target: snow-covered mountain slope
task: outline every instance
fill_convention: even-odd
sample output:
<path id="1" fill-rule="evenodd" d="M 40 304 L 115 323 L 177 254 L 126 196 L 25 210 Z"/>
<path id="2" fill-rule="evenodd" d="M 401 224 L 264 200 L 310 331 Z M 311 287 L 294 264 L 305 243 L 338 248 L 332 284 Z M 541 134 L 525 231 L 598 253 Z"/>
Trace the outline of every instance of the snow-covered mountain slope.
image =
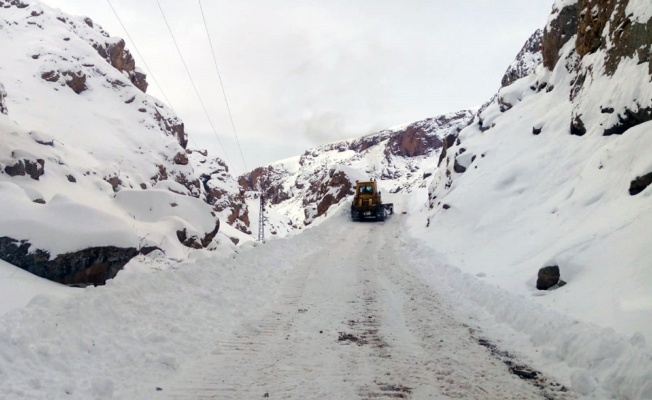
<path id="1" fill-rule="evenodd" d="M 565 0 L 556 2 L 542 38 L 543 61 L 533 72 L 500 89 L 496 97 L 480 111 L 471 125 L 460 132 L 459 143 L 449 149 L 430 185 L 427 209 L 428 226 L 415 232 L 419 236 L 436 238 L 437 248 L 448 257 L 450 263 L 489 282 L 527 296 L 537 296 L 538 301 L 579 319 L 610 327 L 629 335 L 640 333 L 652 340 L 652 234 L 652 188 L 647 187 L 652 181 L 652 61 L 650 55 L 652 43 L 652 3 L 630 1 L 579 1 Z M 558 266 L 566 286 L 550 292 L 535 291 L 538 270 L 546 266 Z"/>
<path id="2" fill-rule="evenodd" d="M 215 248 L 219 222 L 214 201 L 210 201 L 190 158 L 197 159 L 186 147 L 187 137 L 183 124 L 169 107 L 145 93 L 148 84 L 121 39 L 110 36 L 90 19 L 69 16 L 34 0 L 0 1 L 0 164 L 0 249 L 4 260 L 47 278 L 65 282 L 101 282 L 111 277 L 136 254 L 158 250 L 170 259 L 185 258 L 191 248 Z M 239 235 L 232 229 L 228 237 Z"/>
<path id="3" fill-rule="evenodd" d="M 352 187 L 356 180 L 377 179 L 381 181 L 381 189 L 386 192 L 395 193 L 426 185 L 426 181 L 436 167 L 437 160 L 443 148 L 452 145 L 459 131 L 471 121 L 474 112 L 466 110 L 387 129 L 355 139 L 331 143 L 307 151 L 301 156 L 281 161 L 255 170 L 239 178 L 240 185 L 248 191 L 261 191 L 268 205 L 269 233 L 283 233 L 293 229 L 300 229 L 327 213 L 328 209 L 353 194 Z"/>

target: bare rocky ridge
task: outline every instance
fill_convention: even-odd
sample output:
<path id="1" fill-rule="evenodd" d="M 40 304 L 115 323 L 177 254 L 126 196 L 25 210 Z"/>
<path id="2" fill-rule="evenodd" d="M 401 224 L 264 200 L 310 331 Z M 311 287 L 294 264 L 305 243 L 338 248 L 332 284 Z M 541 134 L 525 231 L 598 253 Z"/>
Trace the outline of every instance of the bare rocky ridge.
<path id="1" fill-rule="evenodd" d="M 501 82 L 502 87 L 509 86 L 517 80 L 529 75 L 534 72 L 535 68 L 542 63 L 543 56 L 542 52 L 543 36 L 543 31 L 539 29 L 528 39 L 512 64 L 507 69 Z"/>

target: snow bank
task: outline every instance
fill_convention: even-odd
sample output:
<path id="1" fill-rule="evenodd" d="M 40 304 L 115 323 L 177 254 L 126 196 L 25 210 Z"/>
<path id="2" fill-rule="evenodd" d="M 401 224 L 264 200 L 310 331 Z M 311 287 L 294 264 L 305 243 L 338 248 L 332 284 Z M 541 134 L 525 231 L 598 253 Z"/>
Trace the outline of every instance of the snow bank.
<path id="1" fill-rule="evenodd" d="M 483 278 L 464 272 L 448 263 L 447 258 L 415 237 L 408 249 L 411 264 L 419 267 L 422 277 L 437 291 L 445 293 L 445 297 L 465 310 L 476 310 L 485 317 L 480 329 L 494 325 L 507 326 L 518 334 L 526 337 L 527 341 L 519 347 L 515 338 L 504 333 L 505 329 L 500 327 L 485 329 L 490 333 L 501 332 L 505 342 L 502 346 L 517 350 L 543 368 L 545 372 L 560 379 L 579 393 L 594 399 L 613 397 L 631 399 L 652 399 L 652 349 L 646 346 L 645 340 L 639 333 L 627 338 L 610 329 L 602 328 L 589 323 L 583 323 L 543 306 L 523 296 L 517 295 L 483 281 Z"/>
<path id="2" fill-rule="evenodd" d="M 287 272 L 295 266 L 294 259 L 302 259 L 319 248 L 320 232 L 308 232 L 292 240 L 280 239 L 263 246 L 250 242 L 237 250 L 248 249 L 237 256 L 231 252 L 191 252 L 191 260 L 170 268 L 158 269 L 155 260 L 144 258 L 135 259 L 115 278 L 103 286 L 74 290 L 74 297 L 69 297 L 31 286 L 42 293 L 34 298 L 27 307 L 12 311 L 0 318 L 0 379 L 2 386 L 0 397 L 13 400 L 43 398 L 54 399 L 151 399 L 185 363 L 190 363 L 215 345 L 215 338 L 220 335 L 230 336 L 237 323 L 257 312 L 273 299 Z"/>

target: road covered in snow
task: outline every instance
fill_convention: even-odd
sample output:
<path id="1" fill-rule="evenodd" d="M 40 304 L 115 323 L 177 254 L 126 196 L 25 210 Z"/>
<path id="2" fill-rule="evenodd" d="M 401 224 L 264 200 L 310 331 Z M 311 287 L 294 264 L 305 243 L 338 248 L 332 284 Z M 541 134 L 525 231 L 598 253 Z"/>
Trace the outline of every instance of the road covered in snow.
<path id="1" fill-rule="evenodd" d="M 347 220 L 343 213 L 309 232 L 315 242 L 290 255 L 298 265 L 289 272 L 274 302 L 236 328 L 231 335 L 217 338 L 205 356 L 186 368 L 163 388 L 161 398 L 172 399 L 292 398 L 299 399 L 434 398 L 515 399 L 543 399 L 541 389 L 509 372 L 508 367 L 478 342 L 475 330 L 460 321 L 459 315 L 417 277 L 414 270 L 406 264 L 405 245 L 401 236 L 400 215 L 384 223 L 354 223 Z M 269 269 L 279 260 L 269 259 Z"/>
<path id="2" fill-rule="evenodd" d="M 191 261 L 167 268 L 148 258 L 132 263 L 105 286 L 36 295 L 29 305 L 0 316 L 0 399 L 251 399 L 255 398 L 320 399 L 371 399 L 380 398 L 435 399 L 566 399 L 649 398 L 652 358 L 644 343 L 632 343 L 608 331 L 564 318 L 536 307 L 527 299 L 508 294 L 448 265 L 435 248 L 406 234 L 411 216 L 399 213 L 382 223 L 352 223 L 342 207 L 328 219 L 296 236 L 274 239 L 265 244 L 246 243 L 235 254 L 195 252 Z"/>

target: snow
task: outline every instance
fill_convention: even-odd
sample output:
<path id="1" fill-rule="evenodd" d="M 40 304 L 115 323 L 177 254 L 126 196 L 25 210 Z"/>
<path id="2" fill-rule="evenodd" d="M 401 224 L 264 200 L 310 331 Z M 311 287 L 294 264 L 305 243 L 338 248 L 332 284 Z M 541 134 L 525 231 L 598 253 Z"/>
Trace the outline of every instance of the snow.
<path id="1" fill-rule="evenodd" d="M 652 7 L 651 9 L 648 0 L 629 0 L 626 7 L 625 14 L 629 17 L 632 13 L 635 21 L 642 24 L 646 24 L 652 17 Z"/>
<path id="2" fill-rule="evenodd" d="M 5 8 L 0 28 L 0 80 L 7 91 L 8 116 L 0 114 L 0 200 L 0 235 L 27 241 L 54 256 L 92 246 L 159 247 L 153 253 L 136 257 L 105 287 L 74 289 L 45 281 L 0 261 L 0 399 L 163 399 L 169 392 L 192 398 L 210 381 L 214 390 L 240 390 L 261 398 L 265 387 L 300 398 L 347 398 L 376 393 L 377 382 L 410 383 L 413 395 L 461 397 L 485 392 L 488 399 L 541 397 L 534 388 L 507 374 L 503 365 L 472 341 L 481 336 L 570 390 L 569 399 L 652 399 L 652 287 L 650 234 L 652 187 L 633 197 L 627 191 L 632 179 L 652 171 L 652 122 L 643 123 L 618 136 L 602 136 L 625 110 L 652 105 L 647 65 L 625 58 L 612 76 L 604 75 L 604 49 L 583 58 L 581 68 L 593 70 L 573 102 L 570 98 L 574 39 L 561 50 L 562 60 L 552 72 L 542 68 L 508 86 L 459 135 L 461 143 L 447 149 L 448 156 L 438 168 L 439 150 L 422 157 L 398 157 L 386 151 L 389 138 L 404 126 L 343 142 L 329 144 L 268 166 L 274 183 L 290 197 L 268 209 L 265 245 L 256 242 L 239 227 L 226 225 L 237 202 L 246 202 L 253 232 L 259 219 L 257 193 L 243 193 L 223 162 L 192 151 L 187 166 L 171 161 L 185 149 L 160 130 L 156 113 L 172 118 L 171 111 L 152 98 L 135 90 L 123 75 L 110 67 L 88 44 L 118 42 L 99 29 L 29 0 L 30 9 Z M 379 183 L 385 201 L 395 203 L 395 213 L 387 222 L 352 224 L 347 217 L 347 197 L 316 219 L 315 186 L 326 185 L 330 173 L 344 172 L 350 180 L 385 177 Z M 338 332 L 355 332 L 357 321 L 373 315 L 377 332 L 367 334 L 389 345 L 375 349 L 336 343 Z M 82 64 L 89 90 L 77 95 L 62 82 L 47 82 L 40 78 L 43 71 L 75 69 Z M 557 264 L 567 285 L 548 291 L 535 290 L 538 269 Z M 175 236 L 179 229 L 199 238 L 214 229 L 219 217 L 221 230 L 206 251 L 184 247 Z M 3 171 L 18 160 L 45 161 L 45 173 L 37 179 L 24 176 L 11 177 Z M 651 18 L 649 2 L 630 0 L 626 12 L 642 23 Z M 571 115 L 582 115 L 588 131 L 583 137 L 569 135 Z M 196 197 L 212 189 L 221 197 L 212 207 Z M 200 189 L 161 177 L 165 173 L 197 181 Z M 431 132 L 441 138 L 464 127 L 461 122 Z M 376 142 L 359 154 L 349 148 L 359 141 Z M 452 171 L 453 159 L 468 169 L 463 174 Z M 555 11 L 577 0 L 557 0 Z M 115 189 L 107 180 L 112 176 L 123 182 Z M 29 22 L 44 26 L 45 36 Z"/>
<path id="3" fill-rule="evenodd" d="M 4 261 L 0 260 L 0 293 L 2 293 L 0 300 L 0 316 L 5 314 L 13 310 L 21 309 L 27 306 L 34 297 L 47 295 L 56 298 L 64 298 L 73 296 L 80 293 L 82 290 L 73 289 L 35 276 Z"/>

